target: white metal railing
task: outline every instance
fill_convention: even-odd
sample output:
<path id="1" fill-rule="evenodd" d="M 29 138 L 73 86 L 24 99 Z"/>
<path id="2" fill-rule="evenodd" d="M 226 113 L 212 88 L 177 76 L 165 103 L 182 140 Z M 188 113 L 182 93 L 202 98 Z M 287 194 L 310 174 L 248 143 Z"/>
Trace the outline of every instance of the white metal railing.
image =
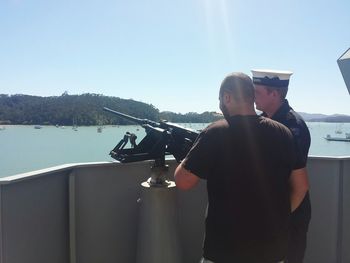
<path id="1" fill-rule="evenodd" d="M 150 161 L 130 164 L 106 163 L 70 164 L 0 179 L 0 261 L 4 263 L 43 262 L 58 263 L 65 262 L 78 263 L 101 262 L 135 262 L 138 231 L 140 184 L 150 176 Z M 322 157 L 310 156 L 308 163 L 311 189 L 312 215 L 308 238 L 308 245 L 305 263 L 341 263 L 350 262 L 350 253 L 346 248 L 350 246 L 350 157 Z M 206 205 L 206 196 L 205 181 L 197 187 L 187 192 L 177 191 L 178 230 L 184 263 L 197 262 L 200 257 L 204 226 L 204 213 Z M 168 160 L 170 167 L 167 177 L 171 178 L 176 164 L 174 160 Z"/>

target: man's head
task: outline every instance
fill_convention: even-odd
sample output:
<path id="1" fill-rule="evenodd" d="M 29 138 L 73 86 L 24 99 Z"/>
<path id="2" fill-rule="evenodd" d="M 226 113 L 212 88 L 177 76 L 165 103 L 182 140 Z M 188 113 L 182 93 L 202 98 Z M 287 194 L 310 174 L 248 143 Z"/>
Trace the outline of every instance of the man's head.
<path id="1" fill-rule="evenodd" d="M 249 76 L 243 73 L 238 72 L 234 72 L 225 77 L 221 84 L 219 96 L 220 104 L 220 108 L 226 118 L 233 115 L 239 114 L 243 115 L 252 113 L 252 109 L 254 109 L 254 87 L 252 81 Z"/>
<path id="2" fill-rule="evenodd" d="M 257 109 L 266 112 L 270 116 L 278 109 L 283 102 L 286 96 L 288 91 L 289 79 L 293 73 L 289 71 L 263 70 L 252 70 L 253 77 L 253 81 L 255 88 L 255 103 Z"/>

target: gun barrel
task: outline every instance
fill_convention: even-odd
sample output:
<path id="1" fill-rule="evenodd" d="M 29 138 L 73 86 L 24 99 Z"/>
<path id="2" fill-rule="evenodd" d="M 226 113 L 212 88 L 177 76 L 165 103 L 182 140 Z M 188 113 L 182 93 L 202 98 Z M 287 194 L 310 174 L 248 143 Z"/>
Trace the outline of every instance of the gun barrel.
<path id="1" fill-rule="evenodd" d="M 159 123 L 146 119 L 142 119 L 131 116 L 114 110 L 110 109 L 106 107 L 104 107 L 103 110 L 114 114 L 118 116 L 140 125 L 149 124 L 149 125 L 158 127 L 159 125 Z"/>

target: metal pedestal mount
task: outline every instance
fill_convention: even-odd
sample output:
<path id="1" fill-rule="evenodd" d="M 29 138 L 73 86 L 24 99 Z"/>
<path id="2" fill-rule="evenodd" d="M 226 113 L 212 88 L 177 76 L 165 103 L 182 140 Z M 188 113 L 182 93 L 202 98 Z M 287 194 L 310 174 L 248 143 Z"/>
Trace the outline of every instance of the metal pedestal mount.
<path id="1" fill-rule="evenodd" d="M 151 169 L 151 176 L 147 181 L 142 183 L 138 232 L 137 255 L 136 263 L 182 263 L 181 248 L 178 236 L 176 205 L 176 189 L 174 181 L 166 181 L 165 176 L 169 167 L 162 162 L 160 163 L 155 162 L 155 164 Z"/>

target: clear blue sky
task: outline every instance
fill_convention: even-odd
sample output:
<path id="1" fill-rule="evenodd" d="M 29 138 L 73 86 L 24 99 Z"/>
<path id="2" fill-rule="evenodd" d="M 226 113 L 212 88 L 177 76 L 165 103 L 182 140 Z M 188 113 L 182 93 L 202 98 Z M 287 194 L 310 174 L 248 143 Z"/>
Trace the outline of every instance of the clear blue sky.
<path id="1" fill-rule="evenodd" d="M 60 95 L 67 90 L 69 94 L 95 93 L 124 98 L 130 98 L 152 104 L 162 111 L 189 112 L 218 111 L 218 88 L 225 75 L 234 71 L 242 71 L 249 74 L 251 68 L 268 68 L 294 71 L 290 84 L 288 99 L 297 111 L 331 114 L 336 113 L 350 114 L 350 98 L 336 62 L 337 58 L 350 47 L 350 0 L 327 1 L 253 0 L 146 0 L 130 0 L 126 1 L 112 0 L 58 0 L 0 0 L 0 93 L 11 94 L 28 94 L 44 96 Z"/>

